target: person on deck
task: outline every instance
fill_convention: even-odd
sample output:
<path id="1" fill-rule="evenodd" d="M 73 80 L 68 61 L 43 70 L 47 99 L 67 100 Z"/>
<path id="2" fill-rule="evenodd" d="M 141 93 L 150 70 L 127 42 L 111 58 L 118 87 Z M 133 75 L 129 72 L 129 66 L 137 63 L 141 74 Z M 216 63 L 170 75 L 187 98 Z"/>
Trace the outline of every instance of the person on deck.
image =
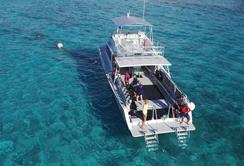
<path id="1" fill-rule="evenodd" d="M 138 84 L 138 80 L 136 75 L 134 75 L 133 80 L 131 83 L 131 85 L 135 90 L 136 85 Z"/>
<path id="2" fill-rule="evenodd" d="M 140 81 L 139 82 L 136 87 L 135 90 L 136 88 L 136 100 L 138 103 L 139 96 L 141 101 L 142 99 L 143 101 L 143 95 L 142 97 L 143 90 L 143 86 Z"/>
<path id="3" fill-rule="evenodd" d="M 177 104 L 178 109 L 180 117 L 182 118 L 180 123 L 182 123 L 184 120 L 184 118 L 187 118 L 187 122 L 185 123 L 189 124 L 190 120 L 190 117 L 188 113 L 189 112 L 191 111 L 187 104 L 185 103 L 182 105 Z"/>
<path id="4" fill-rule="evenodd" d="M 128 71 L 126 71 L 124 78 L 125 86 L 127 87 L 129 85 L 130 75 Z"/>
<path id="5" fill-rule="evenodd" d="M 145 125 L 147 118 L 148 109 L 149 105 L 149 101 L 147 100 L 144 101 L 143 112 L 143 118 L 142 125 L 140 126 L 143 130 L 145 127 Z"/>

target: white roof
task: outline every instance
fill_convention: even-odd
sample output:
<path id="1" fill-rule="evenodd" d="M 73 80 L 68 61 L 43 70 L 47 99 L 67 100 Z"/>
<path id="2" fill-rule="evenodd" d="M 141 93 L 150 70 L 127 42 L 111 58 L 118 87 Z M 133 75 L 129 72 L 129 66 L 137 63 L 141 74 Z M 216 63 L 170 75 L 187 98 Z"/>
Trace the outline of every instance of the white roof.
<path id="1" fill-rule="evenodd" d="M 131 57 L 115 57 L 115 59 L 119 67 L 125 67 L 142 66 L 153 66 L 160 65 L 169 66 L 171 65 L 167 59 L 162 56 L 135 56 Z"/>
<path id="2" fill-rule="evenodd" d="M 120 16 L 122 17 L 118 17 L 111 20 L 118 26 L 128 26 L 133 25 L 152 26 L 151 24 L 144 19 L 132 16 Z"/>

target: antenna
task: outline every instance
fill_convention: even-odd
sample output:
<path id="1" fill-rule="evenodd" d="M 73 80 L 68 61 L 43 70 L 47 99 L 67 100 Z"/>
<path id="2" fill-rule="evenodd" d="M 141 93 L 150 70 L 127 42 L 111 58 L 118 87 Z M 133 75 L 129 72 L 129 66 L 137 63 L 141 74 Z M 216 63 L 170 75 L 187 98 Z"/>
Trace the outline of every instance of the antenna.
<path id="1" fill-rule="evenodd" d="M 130 17 L 130 9 L 128 13 L 127 12 L 127 17 Z"/>
<path id="2" fill-rule="evenodd" d="M 147 0 L 144 0 L 143 11 L 143 18 L 144 20 L 145 8 L 145 1 Z"/>

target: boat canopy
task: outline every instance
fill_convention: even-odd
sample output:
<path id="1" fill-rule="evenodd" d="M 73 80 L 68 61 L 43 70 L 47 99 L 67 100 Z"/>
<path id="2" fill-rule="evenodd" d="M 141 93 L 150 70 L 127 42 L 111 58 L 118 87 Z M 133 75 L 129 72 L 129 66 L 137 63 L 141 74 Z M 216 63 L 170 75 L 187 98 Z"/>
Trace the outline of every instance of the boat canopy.
<path id="1" fill-rule="evenodd" d="M 167 59 L 162 56 L 135 56 L 131 57 L 115 57 L 115 59 L 117 63 L 120 68 L 125 67 L 148 66 L 155 66 L 160 65 L 165 66 L 169 66 L 171 65 Z"/>
<path id="2" fill-rule="evenodd" d="M 121 27 L 126 26 L 152 26 L 151 24 L 144 19 L 128 15 L 127 16 L 123 16 L 112 19 L 112 20 L 118 27 L 121 26 Z"/>

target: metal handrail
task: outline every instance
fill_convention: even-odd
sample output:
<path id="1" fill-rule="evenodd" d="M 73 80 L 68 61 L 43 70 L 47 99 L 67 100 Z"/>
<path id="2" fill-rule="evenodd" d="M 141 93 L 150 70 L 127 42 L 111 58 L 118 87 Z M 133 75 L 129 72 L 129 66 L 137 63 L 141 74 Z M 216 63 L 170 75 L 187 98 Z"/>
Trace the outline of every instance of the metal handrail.
<path id="1" fill-rule="evenodd" d="M 120 77 L 117 77 L 115 83 L 117 86 L 119 90 L 119 93 L 121 94 L 119 94 L 122 98 L 123 101 L 126 105 L 126 99 L 124 94 L 122 90 L 122 81 Z"/>
<path id="2" fill-rule="evenodd" d="M 150 42 L 152 41 L 148 40 L 146 41 L 151 41 L 149 42 L 151 43 L 146 46 L 141 45 L 141 46 L 138 44 L 139 47 L 137 47 L 143 50 L 139 52 L 134 51 L 134 48 L 132 47 L 127 46 L 127 49 L 124 44 L 119 44 L 119 42 L 116 42 L 117 47 L 118 49 L 119 47 L 118 52 L 119 50 L 121 55 L 125 55 L 129 56 L 131 55 L 135 55 L 135 53 L 146 54 L 159 54 L 164 55 L 164 51 L 165 47 L 159 45 L 155 46 Z M 130 38 L 130 39 L 134 39 L 134 38 Z M 135 39 L 139 39 L 137 38 L 135 38 Z M 149 50 L 150 49 L 152 50 Z"/>
<path id="3" fill-rule="evenodd" d="M 145 51 L 145 50 L 141 52 L 133 51 L 129 51 L 123 48 L 120 50 L 124 50 L 125 51 L 120 51 L 120 54 L 117 56 L 139 56 L 144 55 L 142 56 L 147 55 L 153 54 L 156 55 L 164 55 L 163 51 L 159 50 L 159 51 L 152 50 L 154 51 Z"/>
<path id="4" fill-rule="evenodd" d="M 147 46 L 149 45 L 145 46 L 141 45 L 143 46 L 141 46 L 137 48 L 147 49 L 151 49 L 158 50 L 156 49 L 162 50 L 160 49 L 165 49 L 165 47 L 163 46 L 153 46 L 155 45 Z M 128 46 L 124 46 L 121 44 L 116 44 L 125 49 L 125 47 L 130 47 Z"/>
<path id="5" fill-rule="evenodd" d="M 157 116 L 157 109 L 154 108 L 155 113 L 156 117 L 156 121 L 158 119 Z"/>
<path id="6" fill-rule="evenodd" d="M 153 104 L 153 112 L 154 112 L 153 116 L 154 120 L 156 119 L 156 130 L 154 128 L 155 135 L 157 132 L 156 131 L 157 129 L 158 131 L 158 123 L 157 119 L 158 121 L 157 114 L 157 108 L 156 110 Z M 154 114 L 155 114 L 155 118 L 154 119 Z"/>
<path id="7" fill-rule="evenodd" d="M 125 95 L 125 92 L 124 94 L 122 90 L 123 86 L 123 82 L 121 78 L 122 77 L 117 77 L 116 82 L 116 84 L 119 90 L 120 96 L 121 96 L 123 101 L 125 105 L 130 104 L 130 102 L 127 102 Z"/>

